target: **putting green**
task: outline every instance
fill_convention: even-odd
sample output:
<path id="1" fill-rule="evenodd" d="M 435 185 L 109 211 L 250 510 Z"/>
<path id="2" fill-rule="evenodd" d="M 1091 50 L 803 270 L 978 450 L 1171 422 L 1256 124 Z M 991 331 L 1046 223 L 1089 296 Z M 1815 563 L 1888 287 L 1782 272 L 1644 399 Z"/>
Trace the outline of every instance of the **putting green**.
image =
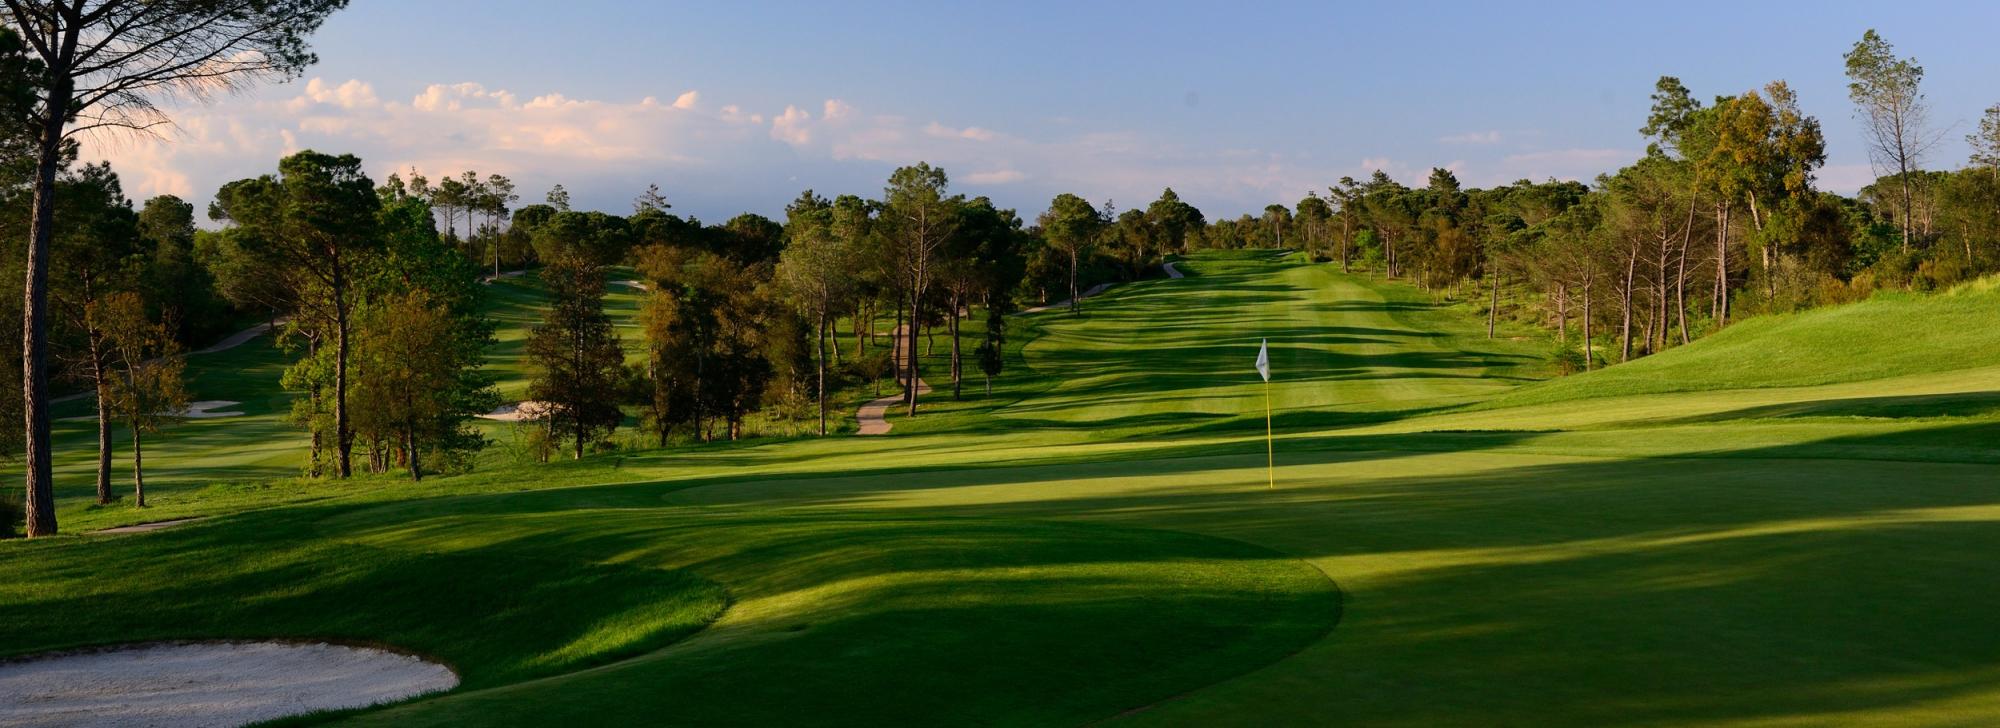
<path id="1" fill-rule="evenodd" d="M 990 397 L 935 401 L 886 438 L 771 440 L 646 452 L 407 484 L 384 481 L 232 491 L 208 503 L 211 520 L 153 534 L 0 544 L 0 643 L 7 653 L 178 636 L 327 636 L 401 644 L 452 663 L 467 683 L 450 694 L 339 718 L 388 724 L 597 723 L 812 723 L 1556 725 L 1966 725 L 2000 721 L 2000 626 L 1991 610 L 2000 540 L 2000 362 L 1978 353 L 1983 331 L 1931 331 L 1924 342 L 1951 357 L 1890 366 L 1874 357 L 1848 365 L 1819 343 L 1871 337 L 1911 306 L 1975 306 L 1986 291 L 1885 301 L 1760 323 L 1630 367 L 1538 385 L 1537 342 L 1485 339 L 1483 322 L 1409 289 L 1258 253 L 1200 254 L 1181 266 L 1191 277 L 1125 285 L 1085 304 L 1083 316 L 1047 313 L 1019 319 L 1009 368 Z M 1277 488 L 1265 488 L 1262 387 L 1249 367 L 1258 339 L 1272 340 L 1279 435 Z M 1757 380 L 1760 355 L 1819 345 L 1810 373 Z M 110 521 L 117 516 L 68 502 L 64 514 Z M 1671 386 L 1636 386 L 1645 370 L 1672 377 Z"/>

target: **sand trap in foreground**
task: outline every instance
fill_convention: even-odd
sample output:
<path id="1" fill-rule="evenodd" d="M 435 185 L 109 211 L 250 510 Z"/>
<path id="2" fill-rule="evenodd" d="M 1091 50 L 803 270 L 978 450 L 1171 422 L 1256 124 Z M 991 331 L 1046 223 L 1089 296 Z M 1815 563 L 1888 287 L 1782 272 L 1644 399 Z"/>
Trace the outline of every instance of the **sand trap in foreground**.
<path id="1" fill-rule="evenodd" d="M 456 687 L 458 677 L 444 666 L 385 650 L 318 644 L 246 643 L 164 643 L 59 655 L 0 664 L 0 726 L 234 726 L 320 710 L 362 707 Z"/>

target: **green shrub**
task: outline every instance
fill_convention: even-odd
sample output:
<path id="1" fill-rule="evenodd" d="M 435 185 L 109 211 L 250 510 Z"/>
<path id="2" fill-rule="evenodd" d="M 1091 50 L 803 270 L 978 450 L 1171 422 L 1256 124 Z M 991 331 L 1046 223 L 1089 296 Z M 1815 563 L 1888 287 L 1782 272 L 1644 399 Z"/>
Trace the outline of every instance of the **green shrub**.
<path id="1" fill-rule="evenodd" d="M 1551 366 L 1561 375 L 1566 376 L 1583 370 L 1584 364 L 1582 352 L 1571 342 L 1557 339 L 1548 355 Z"/>
<path id="2" fill-rule="evenodd" d="M 11 494 L 0 495 L 0 539 L 16 537 L 19 533 L 17 529 L 17 524 L 22 524 L 25 519 L 26 513 L 24 505 L 19 495 Z"/>

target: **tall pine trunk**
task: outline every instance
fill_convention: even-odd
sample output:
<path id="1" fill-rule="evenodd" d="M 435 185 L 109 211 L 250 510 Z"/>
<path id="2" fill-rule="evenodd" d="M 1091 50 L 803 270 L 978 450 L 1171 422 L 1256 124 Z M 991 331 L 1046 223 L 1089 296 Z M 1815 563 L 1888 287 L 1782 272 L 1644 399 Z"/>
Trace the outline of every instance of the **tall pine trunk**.
<path id="1" fill-rule="evenodd" d="M 415 434 L 413 429 L 406 429 L 404 435 L 405 446 L 407 450 L 409 472 L 414 482 L 420 482 L 423 476 Z"/>
<path id="2" fill-rule="evenodd" d="M 819 308 L 819 331 L 815 339 L 815 356 L 817 367 L 817 395 L 819 427 L 819 434 L 824 437 L 828 432 L 826 386 L 827 352 L 826 344 L 828 327 L 827 306 L 822 304 Z"/>
<path id="3" fill-rule="evenodd" d="M 827 329 L 822 338 L 830 345 L 831 365 L 838 368 L 841 362 L 839 348 L 839 334 L 837 324 L 837 317 L 830 313 L 832 304 L 830 301 L 823 309 L 823 314 L 828 318 Z"/>
<path id="4" fill-rule="evenodd" d="M 1582 293 L 1582 344 L 1585 360 L 1585 368 L 1586 372 L 1593 370 L 1593 345 L 1591 328 L 1592 318 L 1592 279 L 1585 277 Z"/>
<path id="5" fill-rule="evenodd" d="M 1685 237 L 1678 258 L 1675 285 L 1675 294 L 1679 333 L 1683 346 L 1691 342 L 1687 319 L 1687 300 L 1686 291 L 1688 247 L 1688 242 Z"/>
<path id="6" fill-rule="evenodd" d="M 145 496 L 145 487 L 143 473 L 143 461 L 142 430 L 139 423 L 135 421 L 130 423 L 133 441 L 133 478 L 135 491 L 135 506 L 141 508 L 146 507 Z"/>
<path id="7" fill-rule="evenodd" d="M 1496 335 L 1497 321 L 1497 309 L 1499 301 L 1499 278 L 1496 272 L 1492 275 L 1491 290 L 1491 297 L 1489 309 L 1488 329 L 1487 334 L 1488 339 L 1494 339 Z"/>
<path id="8" fill-rule="evenodd" d="M 309 473 L 311 477 L 318 478 L 324 475 L 324 447 L 322 426 L 317 419 L 321 410 L 322 386 L 318 376 L 310 377 L 309 393 L 310 409 L 313 419 L 309 427 L 311 433 Z M 319 347 L 319 337 L 317 333 L 307 337 L 308 359 L 316 357 Z"/>
<path id="9" fill-rule="evenodd" d="M 96 400 L 98 455 L 96 478 L 97 503 L 103 505 L 111 503 L 111 476 L 113 449 L 111 433 L 111 411 L 109 399 L 108 372 L 105 366 L 102 337 L 93 331 L 89 334 L 93 384 Z"/>
<path id="10" fill-rule="evenodd" d="M 904 311 L 905 301 L 897 300 L 893 327 L 890 333 L 891 340 L 890 365 L 893 373 L 892 377 L 900 388 L 903 384 L 906 376 L 904 355 L 905 335 L 907 324 Z M 906 401 L 910 395 L 906 387 L 903 393 Z"/>
<path id="11" fill-rule="evenodd" d="M 351 477 L 351 456 L 353 437 L 350 427 L 346 397 L 348 381 L 347 369 L 349 350 L 348 332 L 349 324 L 348 304 L 345 294 L 346 281 L 341 263 L 335 262 L 332 275 L 336 331 L 336 351 L 334 396 L 335 432 L 337 455 L 337 476 L 343 480 Z"/>
<path id="12" fill-rule="evenodd" d="M 1069 309 L 1072 314 L 1079 310 L 1078 271 L 1080 263 L 1080 248 L 1071 248 L 1070 253 L 1071 261 L 1068 286 L 1069 290 Z"/>
<path id="13" fill-rule="evenodd" d="M 1568 293 L 1566 284 L 1558 283 L 1556 287 L 1557 316 L 1558 320 L 1559 341 L 1564 344 L 1568 344 Z"/>
<path id="14" fill-rule="evenodd" d="M 948 319 L 948 329 L 950 341 L 950 362 L 949 366 L 950 374 L 953 384 L 953 396 L 954 400 L 962 399 L 961 392 L 961 382 L 962 376 L 961 365 L 960 323 L 959 318 L 960 294 L 954 293 L 951 298 L 951 309 Z"/>
<path id="15" fill-rule="evenodd" d="M 921 328 L 921 317 L 918 312 L 921 302 L 920 290 L 913 290 L 910 305 L 910 315 L 907 322 L 907 343 L 903 353 L 908 362 L 906 386 L 908 409 L 908 415 L 913 417 L 917 414 L 918 395 L 918 384 L 920 376 L 919 359 L 916 350 L 917 337 Z"/>
<path id="16" fill-rule="evenodd" d="M 1726 204 L 1717 202 L 1717 239 L 1716 259 L 1717 267 L 1714 306 L 1714 316 L 1718 328 L 1727 324 L 1730 308 L 1728 280 L 1728 238 L 1729 210 Z"/>
<path id="17" fill-rule="evenodd" d="M 1907 253 L 1910 247 L 1914 214 L 1913 190 L 1910 179 L 1907 155 L 1899 155 L 1899 179 L 1903 202 L 1903 212 L 1901 222 L 1902 237 L 1901 242 L 1902 252 Z"/>
<path id="18" fill-rule="evenodd" d="M 48 267 L 53 228 L 53 212 L 56 176 L 62 155 L 63 132 L 74 90 L 68 69 L 50 68 L 46 77 L 58 80 L 46 97 L 50 100 L 41 117 L 28 243 L 25 258 L 25 277 L 23 297 L 23 393 L 26 533 L 29 538 L 53 535 L 59 532 L 53 500 L 52 457 L 47 395 L 47 327 Z"/>
<path id="19" fill-rule="evenodd" d="M 1650 349 L 1653 354 L 1666 348 L 1668 336 L 1668 313 L 1667 298 L 1669 290 L 1669 283 L 1667 273 L 1672 250 L 1670 235 L 1663 235 L 1657 242 L 1659 246 L 1655 280 L 1655 306 Z"/>
<path id="20" fill-rule="evenodd" d="M 1766 281 L 1767 297 L 1767 303 L 1775 300 L 1775 265 L 1776 259 L 1769 241 L 1765 240 L 1760 246 L 1760 255 Z M 1754 229 L 1761 234 L 1764 229 L 1764 224 L 1755 195 L 1747 195 L 1749 208 L 1751 212 Z"/>
<path id="21" fill-rule="evenodd" d="M 1627 264 L 1621 291 L 1621 362 L 1630 361 L 1632 352 L 1632 339 L 1634 284 L 1638 251 L 1636 246 L 1628 247 Z"/>

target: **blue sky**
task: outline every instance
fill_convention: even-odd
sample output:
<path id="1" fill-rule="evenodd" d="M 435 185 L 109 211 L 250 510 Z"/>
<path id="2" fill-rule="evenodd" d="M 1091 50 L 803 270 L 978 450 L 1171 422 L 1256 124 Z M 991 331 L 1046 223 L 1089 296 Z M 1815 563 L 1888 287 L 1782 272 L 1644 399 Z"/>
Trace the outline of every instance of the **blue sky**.
<path id="1" fill-rule="evenodd" d="M 1826 129 L 1830 157 L 1821 186 L 1850 193 L 1871 176 L 1846 93 L 1841 54 L 1870 26 L 1925 66 L 1935 128 L 1944 135 L 1929 166 L 1957 168 L 1981 110 L 2000 101 L 2000 54 L 1991 51 L 2000 5 L 1925 3 L 1485 3 L 1257 4 L 1097 3 L 666 3 L 356 0 L 315 37 L 321 62 L 296 81 L 177 110 L 181 129 L 160 140 L 89 140 L 86 154 L 113 158 L 135 197 L 170 191 L 204 203 L 220 183 L 273 170 L 277 156 L 301 148 L 361 154 L 377 176 L 414 165 L 433 177 L 466 169 L 509 174 L 532 200 L 560 181 L 581 206 L 624 212 L 647 183 L 658 183 L 678 210 L 715 222 L 744 210 L 777 216 L 801 188 L 875 195 L 891 167 L 924 159 L 950 170 L 956 191 L 989 196 L 1031 218 L 1059 191 L 1134 207 L 1169 185 L 1214 217 L 1259 209 L 1379 168 L 1414 184 L 1433 166 L 1452 167 L 1467 184 L 1486 186 L 1524 177 L 1589 178 L 1635 159 L 1653 80 L 1673 73 L 1704 99 L 1786 79 Z"/>

